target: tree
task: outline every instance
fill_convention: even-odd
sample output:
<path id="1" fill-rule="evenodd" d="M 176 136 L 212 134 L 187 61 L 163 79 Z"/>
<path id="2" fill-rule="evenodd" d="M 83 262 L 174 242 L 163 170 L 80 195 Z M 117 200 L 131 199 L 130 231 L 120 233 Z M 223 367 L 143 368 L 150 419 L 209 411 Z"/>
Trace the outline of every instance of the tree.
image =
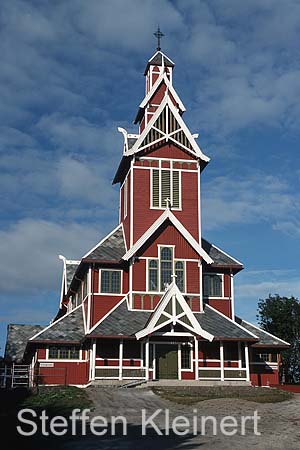
<path id="1" fill-rule="evenodd" d="M 282 357 L 283 367 L 285 375 L 285 379 L 287 383 L 300 383 L 300 302 L 298 298 L 293 297 L 282 297 L 277 294 L 273 295 L 269 294 L 268 299 L 260 299 L 258 303 L 258 311 L 257 318 L 262 329 L 290 343 L 291 347 L 288 349 L 282 352 Z"/>

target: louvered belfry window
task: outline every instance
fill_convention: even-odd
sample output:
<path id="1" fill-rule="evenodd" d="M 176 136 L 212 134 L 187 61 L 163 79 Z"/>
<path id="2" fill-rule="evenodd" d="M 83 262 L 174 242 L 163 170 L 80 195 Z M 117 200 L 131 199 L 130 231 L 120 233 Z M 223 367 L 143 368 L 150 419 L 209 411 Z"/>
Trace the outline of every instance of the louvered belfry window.
<path id="1" fill-rule="evenodd" d="M 157 208 L 167 208 L 167 199 L 171 200 L 170 201 L 170 206 L 173 208 L 180 208 L 180 172 L 176 170 L 158 169 L 152 169 L 152 207 Z"/>

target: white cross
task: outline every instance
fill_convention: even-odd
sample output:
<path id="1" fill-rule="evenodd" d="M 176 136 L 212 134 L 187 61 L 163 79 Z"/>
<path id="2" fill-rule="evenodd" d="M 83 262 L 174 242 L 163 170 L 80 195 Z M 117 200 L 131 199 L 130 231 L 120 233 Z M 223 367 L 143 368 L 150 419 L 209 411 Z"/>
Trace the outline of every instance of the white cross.
<path id="1" fill-rule="evenodd" d="M 171 207 L 171 200 L 167 197 L 165 200 L 167 208 L 168 209 L 172 208 Z"/>

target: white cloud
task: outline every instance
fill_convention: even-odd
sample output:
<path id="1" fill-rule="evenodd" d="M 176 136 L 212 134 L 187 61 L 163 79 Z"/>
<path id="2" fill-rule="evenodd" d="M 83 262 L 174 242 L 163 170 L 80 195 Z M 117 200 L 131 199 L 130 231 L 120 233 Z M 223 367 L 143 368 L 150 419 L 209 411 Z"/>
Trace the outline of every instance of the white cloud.
<path id="1" fill-rule="evenodd" d="M 0 269 L 2 274 L 0 282 L 0 287 L 2 294 L 5 292 L 17 292 L 21 293 L 41 291 L 41 295 L 48 290 L 58 290 L 62 268 L 61 263 L 58 259 L 58 254 L 62 254 L 72 259 L 79 259 L 90 248 L 98 242 L 103 234 L 102 229 L 85 224 L 66 223 L 60 224 L 49 222 L 50 221 L 26 219 L 18 222 L 11 226 L 6 230 L 0 230 Z"/>
<path id="2" fill-rule="evenodd" d="M 117 208 L 118 194 L 117 189 L 113 189 L 111 183 L 106 174 L 107 173 L 105 169 L 108 169 L 108 163 L 104 160 L 103 164 L 99 164 L 93 167 L 75 159 L 70 157 L 67 157 L 60 160 L 58 164 L 58 170 L 57 175 L 61 191 L 61 194 L 67 198 L 74 199 L 83 203 L 91 202 L 101 207 L 110 208 L 112 204 Z M 103 194 L 105 191 L 105 197 Z"/>
<path id="3" fill-rule="evenodd" d="M 256 172 L 249 173 L 242 171 L 239 175 L 233 174 L 225 176 L 214 177 L 210 182 L 203 183 L 203 222 L 206 229 L 211 229 L 218 228 L 233 224 L 269 222 L 274 229 L 283 230 L 299 216 L 300 206 L 300 198 L 299 193 L 294 193 L 294 179 L 290 180 L 288 176 L 284 181 L 280 179 L 276 176 L 264 173 L 256 170 Z"/>

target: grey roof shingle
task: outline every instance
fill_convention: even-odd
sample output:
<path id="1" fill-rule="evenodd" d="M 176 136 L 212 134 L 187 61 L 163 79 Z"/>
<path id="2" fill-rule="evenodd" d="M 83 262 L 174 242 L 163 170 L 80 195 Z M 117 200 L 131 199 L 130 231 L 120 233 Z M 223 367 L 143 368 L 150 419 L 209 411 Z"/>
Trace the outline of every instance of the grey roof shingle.
<path id="1" fill-rule="evenodd" d="M 103 335 L 104 336 L 131 336 L 145 328 L 153 312 L 145 311 L 132 311 L 128 310 L 126 301 L 123 301 L 106 319 L 97 326 L 89 336 Z M 223 317 L 212 309 L 205 306 L 204 313 L 195 313 L 195 316 L 202 328 L 206 331 L 214 335 L 218 339 L 233 339 L 256 340 L 249 332 L 243 330 L 237 325 Z"/>
<path id="2" fill-rule="evenodd" d="M 163 55 L 163 53 L 159 51 L 148 61 L 144 74 L 146 75 L 150 64 L 153 65 L 161 66 L 162 65 L 162 61 L 164 61 L 164 66 L 173 67 L 174 67 L 174 64 L 167 56 Z"/>
<path id="3" fill-rule="evenodd" d="M 66 278 L 67 290 L 68 290 L 70 286 L 77 268 L 79 264 L 68 264 L 67 262 L 66 267 Z"/>
<path id="4" fill-rule="evenodd" d="M 255 340 L 255 337 L 249 333 L 245 329 L 245 331 L 237 325 L 231 321 L 224 317 L 218 313 L 212 308 L 204 304 L 204 313 L 194 313 L 196 318 L 203 329 L 208 332 L 214 335 L 215 339 L 225 339 L 231 339 Z"/>
<path id="5" fill-rule="evenodd" d="M 236 321 L 248 330 L 258 336 L 259 340 L 255 345 L 260 346 L 270 346 L 287 347 L 288 345 L 278 338 L 274 337 L 267 333 L 263 330 L 259 328 L 255 327 L 251 324 L 247 322 L 246 322 L 238 317 L 236 317 Z"/>
<path id="6" fill-rule="evenodd" d="M 202 247 L 206 252 L 212 258 L 214 262 L 211 266 L 220 266 L 225 267 L 223 266 L 233 267 L 231 266 L 243 268 L 243 265 L 241 264 L 225 253 L 220 249 L 216 248 L 215 246 L 204 239 L 202 239 Z"/>
<path id="7" fill-rule="evenodd" d="M 7 337 L 4 359 L 8 361 L 19 363 L 22 361 L 26 347 L 28 339 L 33 336 L 44 328 L 44 326 L 38 325 L 8 324 Z"/>
<path id="8" fill-rule="evenodd" d="M 61 319 L 55 322 L 48 328 L 47 328 L 40 334 L 33 339 L 32 342 L 39 341 L 72 342 L 78 342 L 82 340 L 85 334 L 84 325 L 83 314 L 82 307 L 78 307 L 70 313 L 66 315 Z"/>
<path id="9" fill-rule="evenodd" d="M 152 312 L 146 311 L 129 311 L 125 299 L 106 319 L 97 326 L 89 336 L 101 335 L 106 336 L 130 336 L 141 330 L 145 327 L 148 320 L 152 314 Z"/>
<path id="10" fill-rule="evenodd" d="M 108 237 L 100 244 L 89 254 L 84 259 L 100 260 L 107 261 L 121 261 L 122 257 L 126 252 L 126 250 L 122 228 L 120 225 L 113 234 Z"/>

